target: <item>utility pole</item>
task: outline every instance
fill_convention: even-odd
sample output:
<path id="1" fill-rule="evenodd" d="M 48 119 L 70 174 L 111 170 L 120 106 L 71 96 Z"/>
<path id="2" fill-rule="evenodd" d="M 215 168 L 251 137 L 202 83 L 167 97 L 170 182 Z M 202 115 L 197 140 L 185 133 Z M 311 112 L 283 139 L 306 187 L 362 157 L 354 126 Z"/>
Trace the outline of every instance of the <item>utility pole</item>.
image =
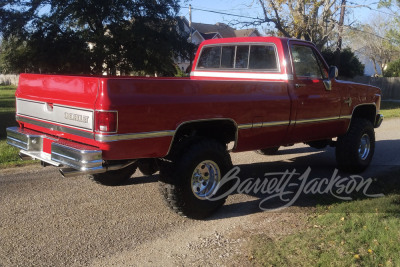
<path id="1" fill-rule="evenodd" d="M 335 53 L 335 64 L 338 68 L 340 64 L 340 54 L 342 46 L 342 37 L 344 20 L 346 3 L 346 0 L 342 0 L 340 16 L 339 23 L 339 29 L 338 35 L 339 33 L 337 45 Z"/>
<path id="2" fill-rule="evenodd" d="M 189 42 L 192 43 L 192 7 L 190 3 L 189 6 L 189 29 L 190 31 Z"/>
<path id="3" fill-rule="evenodd" d="M 192 7 L 190 3 L 189 5 L 189 32 L 190 30 L 189 41 L 190 45 L 192 45 Z M 189 57 L 189 61 L 190 61 L 189 65 L 189 69 L 191 69 L 193 63 L 194 55 L 193 56 L 194 52 L 195 51 L 191 51 Z M 190 73 L 190 70 L 189 71 Z"/>

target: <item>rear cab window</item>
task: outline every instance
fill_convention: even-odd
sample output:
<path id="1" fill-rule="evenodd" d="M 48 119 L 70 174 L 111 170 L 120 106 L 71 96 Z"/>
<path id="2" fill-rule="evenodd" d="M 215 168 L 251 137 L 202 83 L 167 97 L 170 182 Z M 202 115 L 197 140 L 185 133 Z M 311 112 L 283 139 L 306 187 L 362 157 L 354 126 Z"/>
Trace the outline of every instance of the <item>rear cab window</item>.
<path id="1" fill-rule="evenodd" d="M 280 68 L 279 61 L 275 44 L 271 43 L 252 43 L 250 44 L 221 44 L 204 46 L 201 52 L 197 63 L 196 70 L 206 70 L 235 71 L 243 71 L 272 72 L 280 72 Z"/>

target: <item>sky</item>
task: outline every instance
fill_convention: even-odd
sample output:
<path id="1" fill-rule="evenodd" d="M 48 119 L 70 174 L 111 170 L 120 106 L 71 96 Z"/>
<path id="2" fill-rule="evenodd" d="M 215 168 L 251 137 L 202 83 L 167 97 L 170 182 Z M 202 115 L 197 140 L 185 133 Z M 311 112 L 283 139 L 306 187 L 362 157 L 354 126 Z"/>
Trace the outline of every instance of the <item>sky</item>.
<path id="1" fill-rule="evenodd" d="M 183 4 L 180 15 L 189 18 L 189 14 L 188 5 L 191 4 L 193 9 L 192 12 L 192 21 L 202 23 L 214 24 L 218 22 L 228 23 L 236 18 L 227 15 L 215 14 L 197 10 L 196 9 L 202 9 L 211 10 L 240 15 L 254 17 L 263 17 L 262 10 L 256 2 L 256 0 L 191 0 Z M 372 17 L 379 16 L 389 16 L 385 13 L 390 11 L 383 9 L 378 9 L 377 4 L 378 0 L 352 0 L 347 2 L 349 6 L 353 6 L 354 8 L 347 8 L 351 12 L 346 18 L 346 24 L 363 23 L 367 23 Z M 355 7 L 357 5 L 366 5 L 371 8 L 363 7 Z"/>

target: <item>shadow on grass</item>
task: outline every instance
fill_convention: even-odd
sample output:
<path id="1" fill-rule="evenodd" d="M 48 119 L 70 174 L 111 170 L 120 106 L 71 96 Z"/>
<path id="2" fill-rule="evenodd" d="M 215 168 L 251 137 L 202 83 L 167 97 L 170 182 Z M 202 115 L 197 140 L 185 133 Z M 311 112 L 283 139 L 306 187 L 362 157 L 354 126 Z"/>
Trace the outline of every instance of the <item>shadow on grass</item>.
<path id="1" fill-rule="evenodd" d="M 17 124 L 15 120 L 15 90 L 9 90 L 11 89 L 15 89 L 14 87 L 0 86 L 0 140 L 6 138 L 6 128 L 12 126 L 16 126 Z"/>
<path id="2" fill-rule="evenodd" d="M 0 112 L 0 120 L 1 124 L 0 131 L 0 140 L 2 139 L 6 139 L 6 129 L 7 127 L 16 126 L 18 125 L 15 119 L 15 113 L 14 111 L 12 112 Z"/>

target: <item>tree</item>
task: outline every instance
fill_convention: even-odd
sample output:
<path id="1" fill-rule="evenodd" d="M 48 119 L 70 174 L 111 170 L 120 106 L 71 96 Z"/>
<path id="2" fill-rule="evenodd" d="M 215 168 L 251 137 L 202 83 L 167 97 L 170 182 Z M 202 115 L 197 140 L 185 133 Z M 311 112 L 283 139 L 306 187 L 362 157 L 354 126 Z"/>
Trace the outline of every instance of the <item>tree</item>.
<path id="1" fill-rule="evenodd" d="M 15 44 L 23 50 L 20 54 L 10 53 L 4 58 L 10 61 L 18 62 L 22 58 L 27 59 L 24 68 L 35 72 L 39 71 L 57 73 L 86 73 L 101 74 L 105 72 L 109 74 L 115 74 L 117 69 L 124 73 L 139 71 L 151 74 L 157 72 L 163 74 L 173 74 L 175 70 L 173 63 L 173 58 L 179 56 L 187 58 L 191 48 L 187 41 L 187 37 L 178 33 L 178 26 L 175 18 L 179 8 L 178 0 L 103 0 L 99 1 L 91 0 L 37 0 L 33 1 L 15 0 L 4 0 L 4 4 L 0 4 L 0 30 L 6 42 Z"/>
<path id="2" fill-rule="evenodd" d="M 400 59 L 389 63 L 387 68 L 384 72 L 384 76 L 387 77 L 400 77 Z"/>
<path id="3" fill-rule="evenodd" d="M 38 31 L 31 35 L 29 40 L 23 41 L 14 37 L 10 37 L 3 41 L 3 47 L 0 53 L 0 65 L 4 72 L 9 73 L 33 72 L 46 73 L 53 73 L 76 74 L 90 73 L 90 61 L 87 44 L 77 36 L 71 35 L 59 35 L 54 32 L 45 34 L 41 31 Z"/>
<path id="4" fill-rule="evenodd" d="M 364 66 L 355 55 L 351 50 L 350 48 L 346 48 L 340 51 L 340 64 L 341 65 L 337 66 L 339 70 L 339 76 L 343 77 L 352 78 L 359 75 L 360 76 L 364 75 Z M 327 49 L 322 51 L 322 54 L 329 66 L 334 65 L 335 65 L 335 51 L 329 50 L 331 49 Z"/>
<path id="5" fill-rule="evenodd" d="M 263 18 L 254 21 L 242 22 L 245 25 L 254 24 L 252 25 L 271 24 L 277 30 L 279 35 L 286 37 L 293 37 L 306 40 L 311 41 L 320 49 L 325 46 L 328 41 L 336 32 L 335 25 L 339 15 L 339 11 L 341 7 L 340 1 L 334 0 L 305 0 L 301 1 L 295 0 L 256 0 L 263 9 Z"/>
<path id="6" fill-rule="evenodd" d="M 389 36 L 393 23 L 386 19 L 381 17 L 377 17 L 368 24 L 358 26 L 357 29 L 353 30 L 348 34 L 352 42 L 352 48 L 371 60 L 373 64 L 375 72 L 375 75 L 380 75 L 380 70 L 383 71 L 389 62 L 396 59 L 399 55 L 400 47 L 394 43 Z"/>
<path id="7" fill-rule="evenodd" d="M 400 7 L 400 0 L 380 0 L 379 3 L 380 6 L 383 7 L 389 7 L 395 4 Z"/>

